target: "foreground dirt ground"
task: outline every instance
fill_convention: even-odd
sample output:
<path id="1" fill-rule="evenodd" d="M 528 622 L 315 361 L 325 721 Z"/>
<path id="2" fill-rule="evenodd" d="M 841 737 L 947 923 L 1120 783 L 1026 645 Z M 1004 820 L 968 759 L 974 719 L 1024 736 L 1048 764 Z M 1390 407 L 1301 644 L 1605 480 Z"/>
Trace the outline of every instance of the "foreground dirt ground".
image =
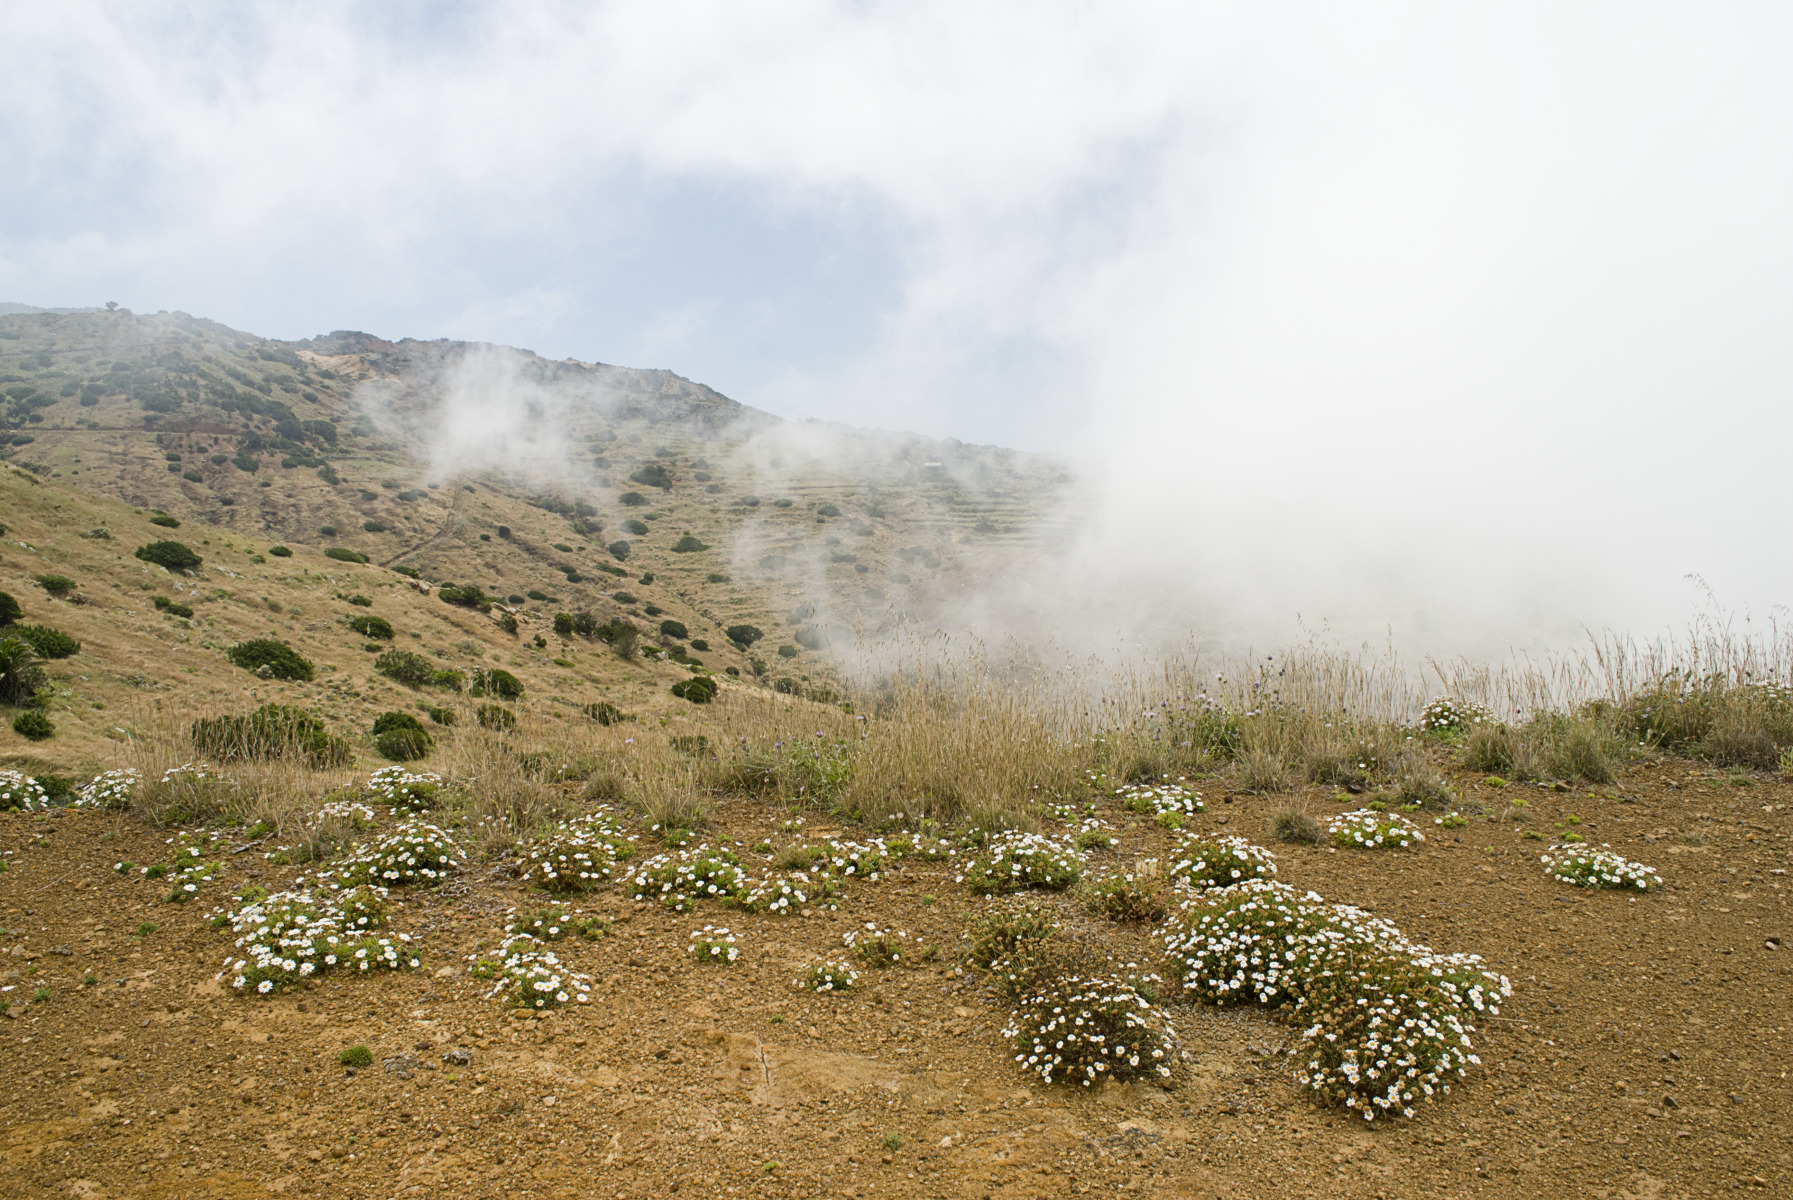
<path id="1" fill-rule="evenodd" d="M 1371 909 L 1437 948 L 1478 952 L 1514 982 L 1514 997 L 1477 1038 L 1484 1067 L 1413 1120 L 1366 1123 L 1311 1104 L 1292 1083 L 1289 1028 L 1258 1012 L 1171 1007 L 1188 1059 L 1167 1086 L 1112 1086 L 1086 1093 L 1028 1083 L 999 1035 L 1008 1011 L 958 964 L 958 935 L 977 906 L 943 864 L 914 864 L 848 889 L 837 910 L 777 918 L 715 908 L 681 916 L 601 891 L 581 907 L 615 919 L 610 937 L 556 947 L 593 980 L 592 1003 L 540 1020 L 514 1018 L 465 969 L 477 942 L 496 943 L 506 911 L 528 897 L 504 865 L 481 866 L 434 890 L 405 893 L 395 923 L 422 946 L 422 969 L 401 975 L 326 979 L 312 989 L 264 1000 L 235 995 L 214 980 L 231 942 L 209 919 L 246 882 L 276 888 L 298 873 L 244 849 L 194 904 L 167 905 L 159 883 L 114 873 L 114 862 L 163 859 L 167 832 L 91 811 L 0 816 L 0 998 L 0 1194 L 84 1197 L 469 1196 L 1055 1197 L 1071 1195 L 1397 1197 L 1454 1195 L 1692 1197 L 1743 1190 L 1792 1195 L 1793 922 L 1789 918 L 1793 786 L 1666 761 L 1631 772 L 1618 786 L 1563 792 L 1456 781 L 1466 810 L 1503 814 L 1515 794 L 1530 801 L 1527 824 L 1476 819 L 1405 852 L 1276 846 L 1282 881 Z M 1660 869 L 1666 887 L 1647 896 L 1582 892 L 1550 881 L 1521 829 L 1551 831 L 1575 813 L 1586 836 Z M 791 986 L 800 966 L 867 921 L 902 929 L 939 959 L 872 973 L 848 994 L 813 996 Z M 1212 780 L 1195 825 L 1266 840 L 1266 820 L 1291 797 L 1229 796 Z M 732 927 L 744 952 L 736 967 L 697 966 L 684 953 L 689 932 L 709 922 Z M 720 810 L 716 833 L 752 845 L 790 815 L 739 803 Z M 1114 865 L 1160 850 L 1162 830 L 1128 825 Z M 1123 954 L 1150 954 L 1148 927 L 1107 927 Z M 337 1054 L 357 1042 L 373 1049 L 374 1066 L 350 1074 Z M 1317 793 L 1297 799 L 1321 817 L 1340 806 Z M 812 813 L 805 836 L 829 831 Z"/>

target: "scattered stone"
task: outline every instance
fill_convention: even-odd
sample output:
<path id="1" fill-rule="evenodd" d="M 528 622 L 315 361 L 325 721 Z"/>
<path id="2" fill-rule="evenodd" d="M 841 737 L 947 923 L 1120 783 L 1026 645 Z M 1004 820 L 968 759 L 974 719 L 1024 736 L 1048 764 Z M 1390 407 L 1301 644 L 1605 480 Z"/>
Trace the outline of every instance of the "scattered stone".
<path id="1" fill-rule="evenodd" d="M 446 1052 L 442 1057 L 444 1062 L 456 1067 L 470 1067 L 473 1060 L 471 1050 L 457 1047 Z"/>
<path id="2" fill-rule="evenodd" d="M 409 1055 L 400 1055 L 382 1059 L 383 1070 L 387 1073 L 397 1075 L 400 1079 L 407 1080 L 411 1078 L 411 1074 L 418 1064 L 417 1060 Z"/>

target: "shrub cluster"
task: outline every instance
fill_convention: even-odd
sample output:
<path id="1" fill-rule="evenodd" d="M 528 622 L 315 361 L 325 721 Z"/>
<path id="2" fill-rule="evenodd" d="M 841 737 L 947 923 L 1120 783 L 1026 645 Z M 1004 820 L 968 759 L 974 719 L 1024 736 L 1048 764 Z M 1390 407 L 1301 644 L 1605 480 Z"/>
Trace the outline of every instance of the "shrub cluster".
<path id="1" fill-rule="evenodd" d="M 375 802 L 389 805 L 393 815 L 422 812 L 434 806 L 443 786 L 441 776 L 428 772 L 413 772 L 402 766 L 393 766 L 380 769 L 372 773 L 364 785 L 364 793 Z"/>
<path id="2" fill-rule="evenodd" d="M 1170 899 L 1170 888 L 1164 876 L 1154 872 L 1110 874 L 1086 883 L 1083 888 L 1082 900 L 1092 914 L 1117 922 L 1156 921 L 1164 918 Z"/>
<path id="3" fill-rule="evenodd" d="M 1004 1034 L 1012 1043 L 1018 1065 L 1048 1083 L 1073 1082 L 1087 1087 L 1109 1078 L 1123 1080 L 1146 1077 L 1169 1077 L 1177 1043 L 1168 1021 L 1129 983 L 1111 976 L 1090 978 L 1072 975 L 1054 979 L 1024 997 Z"/>
<path id="4" fill-rule="evenodd" d="M 351 629 L 365 637 L 375 640 L 392 640 L 396 633 L 389 622 L 383 618 L 371 615 L 362 615 L 351 618 L 348 623 Z"/>
<path id="5" fill-rule="evenodd" d="M 88 807 L 106 810 L 121 810 L 129 808 L 141 783 L 141 774 L 135 767 L 103 771 L 79 790 L 75 802 L 78 807 Z"/>
<path id="6" fill-rule="evenodd" d="M 688 945 L 688 952 L 692 954 L 697 962 L 721 965 L 731 965 L 738 960 L 739 952 L 736 936 L 725 926 L 705 925 L 702 929 L 692 931 Z"/>
<path id="7" fill-rule="evenodd" d="M 823 958 L 806 965 L 803 974 L 795 980 L 795 986 L 800 989 L 820 993 L 844 992 L 855 986 L 859 979 L 858 972 L 847 962 L 834 958 Z"/>
<path id="8" fill-rule="evenodd" d="M 1179 782 L 1152 784 L 1126 784 L 1116 789 L 1113 794 L 1126 810 L 1158 817 L 1185 818 L 1205 811 L 1205 805 L 1199 793 Z"/>
<path id="9" fill-rule="evenodd" d="M 525 690 L 520 681 L 508 671 L 498 668 L 477 668 L 473 671 L 468 693 L 474 697 L 489 696 L 500 700 L 513 701 L 522 697 Z"/>
<path id="10" fill-rule="evenodd" d="M 29 624 L 14 624 L 8 628 L 8 636 L 21 638 L 29 644 L 41 658 L 53 660 L 64 659 L 80 651 L 81 643 L 71 636 L 49 627 Z"/>
<path id="11" fill-rule="evenodd" d="M 432 825 L 413 819 L 403 823 L 393 832 L 373 843 L 356 845 L 343 864 L 332 873 L 342 887 L 370 883 L 382 886 L 410 884 L 434 885 L 464 863 L 464 854 L 447 833 Z"/>
<path id="12" fill-rule="evenodd" d="M 1450 731 L 1467 732 L 1477 726 L 1495 723 L 1492 712 L 1484 706 L 1475 703 L 1447 697 L 1440 697 L 1431 701 L 1422 711 L 1418 724 L 1420 731 L 1431 733 L 1442 733 Z"/>
<path id="13" fill-rule="evenodd" d="M 588 1003 L 590 981 L 588 976 L 568 970 L 554 954 L 529 935 L 513 935 L 502 943 L 496 960 L 483 960 L 475 956 L 475 974 L 498 980 L 487 998 L 502 997 L 510 1006 L 541 1011 L 557 1008 L 568 1003 Z"/>
<path id="14" fill-rule="evenodd" d="M 694 675 L 688 679 L 674 684 L 670 688 L 671 694 L 695 704 L 703 704 L 710 703 L 718 693 L 718 686 L 713 679 L 702 675 Z"/>
<path id="15" fill-rule="evenodd" d="M 134 552 L 135 558 L 173 571 L 184 572 L 196 569 L 202 564 L 202 558 L 189 547 L 177 541 L 163 540 L 138 547 Z"/>
<path id="16" fill-rule="evenodd" d="M 329 734 L 321 722 L 307 710 L 294 706 L 267 704 L 245 716 L 229 716 L 197 719 L 191 726 L 191 737 L 196 750 L 218 761 L 253 760 L 298 756 L 318 768 L 344 766 L 353 756 L 346 742 Z"/>
<path id="17" fill-rule="evenodd" d="M 603 918 L 585 915 L 577 910 L 569 910 L 563 905 L 550 905 L 543 908 L 528 910 L 519 913 L 514 909 L 505 930 L 507 934 L 525 934 L 539 941 L 550 942 L 573 936 L 589 941 L 598 940 L 608 932 L 610 923 Z"/>
<path id="18" fill-rule="evenodd" d="M 862 928 L 848 931 L 842 938 L 848 951 L 870 967 L 879 969 L 899 965 L 908 951 L 909 935 L 903 931 L 886 929 L 868 921 Z"/>

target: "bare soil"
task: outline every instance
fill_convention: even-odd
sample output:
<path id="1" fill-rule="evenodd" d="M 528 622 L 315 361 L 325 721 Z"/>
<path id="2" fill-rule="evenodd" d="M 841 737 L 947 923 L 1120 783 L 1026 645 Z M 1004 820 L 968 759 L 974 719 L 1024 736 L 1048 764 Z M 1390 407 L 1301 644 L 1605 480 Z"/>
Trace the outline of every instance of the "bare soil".
<path id="1" fill-rule="evenodd" d="M 1514 998 L 1477 1038 L 1483 1068 L 1415 1119 L 1366 1122 L 1313 1104 L 1292 1083 L 1291 1028 L 1259 1012 L 1171 1007 L 1188 1058 L 1167 1085 L 1048 1088 L 1019 1073 L 1000 1034 L 1008 1011 L 956 961 L 959 934 L 978 905 L 940 864 L 915 864 L 849 889 L 838 910 L 775 918 L 714 907 L 682 916 L 601 891 L 581 907 L 616 919 L 611 937 L 556 949 L 595 980 L 591 1002 L 539 1020 L 511 1015 L 466 971 L 468 954 L 500 937 L 505 910 L 530 898 L 503 865 L 482 866 L 433 890 L 404 892 L 395 925 L 420 940 L 425 964 L 414 973 L 328 980 L 269 1000 L 235 995 L 214 979 L 231 941 L 208 920 L 245 883 L 281 887 L 298 869 L 267 866 L 258 847 L 234 854 L 197 903 L 169 905 L 159 883 L 112 872 L 115 861 L 163 858 L 165 832 L 91 811 L 0 817 L 0 985 L 10 988 L 0 1039 L 0 1195 L 84 1196 L 911 1196 L 1694 1196 L 1742 1189 L 1793 1195 L 1788 1047 L 1793 1033 L 1789 785 L 1665 761 L 1596 790 L 1493 789 L 1459 777 L 1466 808 L 1499 813 L 1522 791 L 1533 810 L 1528 825 L 1478 819 L 1405 852 L 1277 846 L 1281 880 L 1369 908 L 1440 949 L 1477 951 L 1514 982 Z M 1549 830 L 1575 812 L 1587 837 L 1661 869 L 1667 886 L 1649 895 L 1579 891 L 1549 880 L 1521 828 Z M 874 973 L 848 994 L 815 996 L 792 987 L 799 967 L 866 921 L 902 929 L 941 958 Z M 1215 780 L 1197 825 L 1262 837 L 1269 814 L 1295 801 L 1324 816 L 1330 796 L 1221 796 Z M 745 952 L 736 967 L 697 966 L 684 953 L 690 931 L 708 922 L 731 926 Z M 789 814 L 737 803 L 721 808 L 716 832 L 751 845 Z M 1127 826 L 1117 862 L 1159 851 L 1167 835 L 1145 824 Z M 1149 927 L 1109 927 L 1119 954 L 1149 953 Z M 352 1043 L 371 1047 L 374 1066 L 349 1073 L 337 1055 Z"/>

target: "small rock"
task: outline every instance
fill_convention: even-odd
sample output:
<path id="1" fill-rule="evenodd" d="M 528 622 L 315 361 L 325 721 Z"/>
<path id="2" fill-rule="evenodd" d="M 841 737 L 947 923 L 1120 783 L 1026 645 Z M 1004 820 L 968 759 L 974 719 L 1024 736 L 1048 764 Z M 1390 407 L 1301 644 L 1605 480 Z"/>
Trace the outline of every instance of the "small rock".
<path id="1" fill-rule="evenodd" d="M 1679 1108 L 1677 1101 L 1670 1095 L 1665 1095 L 1662 1101 L 1662 1106 L 1667 1109 Z"/>
<path id="2" fill-rule="evenodd" d="M 446 1052 L 442 1057 L 444 1062 L 457 1067 L 470 1067 L 473 1059 L 470 1049 L 456 1047 Z"/>
<path id="3" fill-rule="evenodd" d="M 308 1002 L 301 1000 L 296 1005 L 296 1011 L 300 1013 L 310 1013 L 310 1008 Z"/>
<path id="4" fill-rule="evenodd" d="M 411 1072 L 417 1065 L 417 1060 L 408 1055 L 401 1055 L 382 1059 L 382 1066 L 386 1073 L 397 1075 L 401 1079 L 407 1080 L 411 1078 Z"/>
<path id="5" fill-rule="evenodd" d="M 322 1151 L 314 1149 L 306 1152 L 306 1156 L 307 1160 L 314 1163 L 321 1161 L 324 1155 Z"/>
<path id="6" fill-rule="evenodd" d="M 344 1145 L 339 1144 L 330 1149 L 329 1154 L 331 1158 L 340 1160 L 346 1157 L 349 1152 L 348 1148 Z"/>

